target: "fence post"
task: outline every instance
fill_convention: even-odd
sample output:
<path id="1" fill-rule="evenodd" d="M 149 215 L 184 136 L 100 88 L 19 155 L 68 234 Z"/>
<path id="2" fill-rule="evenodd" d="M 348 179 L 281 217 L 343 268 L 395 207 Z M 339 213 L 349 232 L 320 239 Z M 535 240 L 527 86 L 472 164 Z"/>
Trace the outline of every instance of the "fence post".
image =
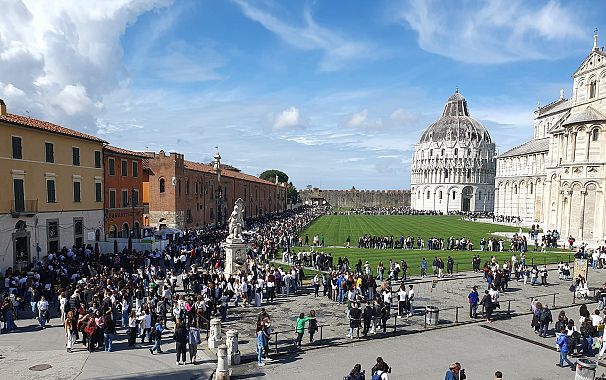
<path id="1" fill-rule="evenodd" d="M 277 355 L 278 351 L 278 332 L 274 332 L 275 336 L 275 352 Z"/>
<path id="2" fill-rule="evenodd" d="M 460 306 L 456 306 L 458 307 L 455 307 L 456 312 L 455 319 L 455 323 L 457 323 L 460 321 L 458 320 L 459 310 Z"/>
<path id="3" fill-rule="evenodd" d="M 576 289 L 572 292 L 573 294 L 573 299 L 572 304 L 575 304 L 576 302 Z"/>
<path id="4" fill-rule="evenodd" d="M 427 326 L 427 310 L 425 307 L 424 312 L 424 328 L 428 327 Z"/>
<path id="5" fill-rule="evenodd" d="M 555 301 L 556 303 L 556 294 L 553 294 L 553 302 L 552 306 L 554 309 L 556 305 Z"/>
<path id="6" fill-rule="evenodd" d="M 397 315 L 394 315 L 394 332 L 396 332 L 397 326 Z"/>
<path id="7" fill-rule="evenodd" d="M 321 342 L 323 340 L 322 336 L 323 338 L 323 327 L 325 326 L 321 325 L 319 326 L 320 328 L 320 340 Z"/>
<path id="8" fill-rule="evenodd" d="M 531 266 L 534 266 L 534 258 L 531 258 Z"/>
<path id="9" fill-rule="evenodd" d="M 508 300 L 508 309 L 507 314 L 510 315 L 511 313 L 511 300 Z"/>
<path id="10" fill-rule="evenodd" d="M 459 271 L 459 265 L 460 264 L 456 263 L 456 272 L 458 275 Z"/>

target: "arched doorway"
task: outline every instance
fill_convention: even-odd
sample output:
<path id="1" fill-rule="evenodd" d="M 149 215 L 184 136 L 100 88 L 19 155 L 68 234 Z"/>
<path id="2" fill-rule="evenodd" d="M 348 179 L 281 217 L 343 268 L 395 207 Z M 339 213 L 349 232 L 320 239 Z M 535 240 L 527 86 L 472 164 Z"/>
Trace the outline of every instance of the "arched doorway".
<path id="1" fill-rule="evenodd" d="M 117 238 L 118 236 L 117 226 L 113 224 L 109 226 L 109 234 L 108 234 L 110 238 Z"/>
<path id="2" fill-rule="evenodd" d="M 27 225 L 25 221 L 19 220 L 15 226 L 15 231 L 12 235 L 14 264 L 14 269 L 19 270 L 28 266 L 28 264 L 31 260 L 30 243 L 30 232 L 27 231 Z"/>
<path id="3" fill-rule="evenodd" d="M 100 241 L 101 239 L 101 229 L 96 229 L 95 232 L 95 241 Z"/>
<path id="4" fill-rule="evenodd" d="M 461 203 L 461 210 L 465 212 L 470 211 L 471 211 L 471 200 L 473 196 L 473 188 L 471 186 L 467 186 L 462 189 Z"/>
<path id="5" fill-rule="evenodd" d="M 140 227 L 138 222 L 136 222 L 134 223 L 133 232 L 133 237 L 137 239 L 140 239 L 141 237 L 140 231 Z"/>
<path id="6" fill-rule="evenodd" d="M 129 236 L 129 227 L 128 223 L 124 223 L 122 227 L 122 231 L 121 236 L 123 238 L 128 238 Z"/>

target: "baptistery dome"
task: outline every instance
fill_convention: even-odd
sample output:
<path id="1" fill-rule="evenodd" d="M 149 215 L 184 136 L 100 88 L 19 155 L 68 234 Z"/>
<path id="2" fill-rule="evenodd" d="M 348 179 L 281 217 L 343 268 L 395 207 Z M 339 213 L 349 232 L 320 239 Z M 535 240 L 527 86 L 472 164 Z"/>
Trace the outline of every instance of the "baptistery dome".
<path id="1" fill-rule="evenodd" d="M 490 135 L 480 122 L 470 117 L 466 100 L 457 90 L 452 96 L 448 98 L 441 117 L 427 128 L 421 138 L 420 142 L 451 140 L 473 140 L 491 142 Z"/>
<path id="2" fill-rule="evenodd" d="M 470 116 L 466 99 L 457 90 L 446 102 L 441 117 L 433 123 L 425 130 L 416 146 L 412 162 L 411 179 L 411 204 L 414 209 L 440 211 L 445 213 L 460 211 L 492 211 L 494 204 L 494 179 L 496 170 L 495 147 L 486 128 L 478 121 Z"/>

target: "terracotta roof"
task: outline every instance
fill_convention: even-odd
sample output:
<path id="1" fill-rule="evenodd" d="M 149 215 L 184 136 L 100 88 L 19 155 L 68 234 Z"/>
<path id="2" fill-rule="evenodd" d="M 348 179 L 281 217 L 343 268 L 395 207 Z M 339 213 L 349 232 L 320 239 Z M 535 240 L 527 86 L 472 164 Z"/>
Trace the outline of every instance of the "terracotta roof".
<path id="1" fill-rule="evenodd" d="M 104 147 L 104 149 L 113 153 L 118 154 L 132 156 L 143 158 L 147 158 L 148 156 L 146 153 L 142 152 L 138 152 L 132 151 L 125 149 L 109 145 L 108 145 Z"/>
<path id="2" fill-rule="evenodd" d="M 142 161 L 142 169 L 145 170 L 150 170 L 149 163 L 149 158 L 144 158 Z"/>
<path id="3" fill-rule="evenodd" d="M 254 176 L 230 170 L 222 169 L 221 175 L 225 177 L 244 180 L 264 184 L 275 185 L 273 182 L 267 181 Z M 185 169 L 193 170 L 205 173 L 215 174 L 213 166 L 205 164 L 184 160 L 184 165 Z"/>
<path id="4" fill-rule="evenodd" d="M 102 143 L 108 143 L 106 141 L 94 136 L 70 129 L 48 122 L 23 116 L 8 113 L 0 116 L 0 121 L 20 126 L 32 128 L 49 132 L 92 141 Z"/>

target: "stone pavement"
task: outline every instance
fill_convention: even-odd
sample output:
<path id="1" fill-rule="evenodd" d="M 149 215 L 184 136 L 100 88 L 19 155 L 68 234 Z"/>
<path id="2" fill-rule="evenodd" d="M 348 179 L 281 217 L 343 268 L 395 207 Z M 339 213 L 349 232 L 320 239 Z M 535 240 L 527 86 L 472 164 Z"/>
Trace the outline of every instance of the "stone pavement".
<path id="1" fill-rule="evenodd" d="M 51 319 L 51 326 L 42 331 L 37 328 L 37 322 L 31 319 L 15 321 L 20 331 L 0 335 L 0 368 L 3 379 L 17 380 L 22 379 L 75 379 L 79 380 L 90 379 L 142 379 L 146 378 L 161 379 L 208 379 L 217 362 L 207 357 L 202 348 L 198 351 L 199 361 L 197 365 L 188 364 L 183 366 L 176 366 L 175 346 L 171 332 L 165 332 L 162 346 L 165 353 L 151 355 L 148 349 L 152 346 L 147 343 L 143 345 L 137 344 L 135 349 L 127 347 L 126 333 L 120 328 L 118 332 L 118 339 L 114 340 L 114 351 L 110 353 L 98 351 L 89 354 L 80 343 L 75 345 L 74 353 L 66 353 L 64 331 L 60 319 Z M 32 366 L 48 364 L 53 367 L 39 372 L 28 369 Z"/>

